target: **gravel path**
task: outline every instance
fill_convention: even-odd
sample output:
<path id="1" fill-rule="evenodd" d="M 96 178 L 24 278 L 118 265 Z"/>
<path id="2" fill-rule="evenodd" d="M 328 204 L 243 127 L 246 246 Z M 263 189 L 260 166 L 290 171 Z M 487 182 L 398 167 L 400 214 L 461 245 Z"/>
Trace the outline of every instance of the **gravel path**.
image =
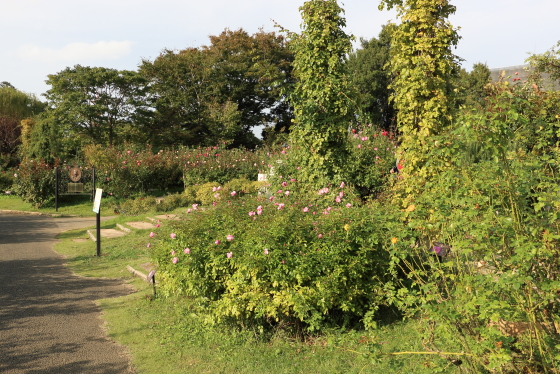
<path id="1" fill-rule="evenodd" d="M 0 373 L 7 374 L 69 373 L 76 374 L 110 374 L 133 373 L 124 349 L 108 338 L 103 329 L 100 308 L 96 305 L 95 300 L 125 295 L 131 290 L 120 280 L 87 278 L 73 275 L 64 265 L 64 259 L 52 250 L 56 234 L 69 229 L 95 225 L 95 219 L 54 218 L 21 214 L 0 213 Z"/>

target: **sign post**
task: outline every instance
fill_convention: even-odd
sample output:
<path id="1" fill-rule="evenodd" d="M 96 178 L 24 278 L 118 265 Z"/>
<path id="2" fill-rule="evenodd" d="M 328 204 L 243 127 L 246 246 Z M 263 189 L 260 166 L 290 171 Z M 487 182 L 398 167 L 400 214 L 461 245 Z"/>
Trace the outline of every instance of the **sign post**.
<path id="1" fill-rule="evenodd" d="M 101 249 L 100 244 L 101 240 L 100 227 L 100 207 L 102 192 L 103 190 L 97 187 L 94 201 L 93 210 L 96 214 L 96 232 L 97 256 L 100 257 L 101 253 Z"/>

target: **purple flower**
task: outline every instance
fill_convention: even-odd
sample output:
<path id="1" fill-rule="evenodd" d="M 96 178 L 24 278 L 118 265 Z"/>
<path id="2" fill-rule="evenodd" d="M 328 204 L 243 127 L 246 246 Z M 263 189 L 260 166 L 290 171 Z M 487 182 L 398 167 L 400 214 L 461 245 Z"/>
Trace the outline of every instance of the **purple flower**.
<path id="1" fill-rule="evenodd" d="M 442 250 L 440 246 L 434 246 L 432 249 L 432 251 L 436 253 L 438 255 L 440 254 L 441 250 Z"/>
<path id="2" fill-rule="evenodd" d="M 227 258 L 232 258 L 233 253 L 231 252 L 229 252 L 226 254 Z"/>

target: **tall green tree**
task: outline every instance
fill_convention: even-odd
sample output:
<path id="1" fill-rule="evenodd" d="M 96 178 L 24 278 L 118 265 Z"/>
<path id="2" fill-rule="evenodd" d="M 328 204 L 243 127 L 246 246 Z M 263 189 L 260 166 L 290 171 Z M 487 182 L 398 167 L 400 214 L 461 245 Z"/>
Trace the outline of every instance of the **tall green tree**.
<path id="1" fill-rule="evenodd" d="M 146 99 L 147 83 L 143 77 L 134 71 L 112 69 L 101 67 L 85 67 L 77 65 L 72 68 L 68 68 L 56 74 L 49 75 L 46 83 L 52 87 L 45 93 L 48 103 L 48 116 L 54 120 L 63 129 L 62 133 L 66 138 L 79 137 L 83 138 L 85 142 L 112 146 L 120 143 L 125 136 L 125 132 L 130 126 L 142 120 L 149 112 L 149 107 Z"/>
<path id="2" fill-rule="evenodd" d="M 210 44 L 199 48 L 190 48 L 177 52 L 165 49 L 153 62 L 146 60 L 142 62 L 140 71 L 150 82 L 155 98 L 156 111 L 153 126 L 154 131 L 171 134 L 185 144 L 214 144 L 219 140 L 227 140 L 236 145 L 254 146 L 258 142 L 251 130 L 256 126 L 277 123 L 289 123 L 291 113 L 280 90 L 281 85 L 290 80 L 292 55 L 287 48 L 285 39 L 277 34 L 260 31 L 252 35 L 241 29 L 233 31 L 227 29 L 219 35 L 210 37 Z"/>
<path id="3" fill-rule="evenodd" d="M 485 99 L 488 94 L 486 87 L 487 83 L 491 83 L 491 76 L 489 68 L 486 64 L 479 63 L 475 63 L 472 70 L 468 72 L 464 69 L 460 70 L 458 86 L 457 105 L 468 107 L 479 107 L 485 105 Z"/>
<path id="4" fill-rule="evenodd" d="M 398 111 L 397 118 L 398 127 L 402 135 L 401 151 L 403 151 L 405 174 L 420 169 L 425 165 L 428 148 L 432 146 L 431 138 L 441 132 L 452 122 L 454 107 L 454 83 L 458 74 L 458 57 L 452 53 L 452 48 L 457 45 L 460 36 L 447 19 L 457 10 L 448 0 L 381 0 L 380 9 L 386 6 L 390 9 L 395 6 L 401 22 L 394 31 L 391 49 L 391 68 L 394 78 L 390 88 L 394 91 L 393 100 L 395 107 Z"/>
<path id="5" fill-rule="evenodd" d="M 312 0 L 304 3 L 300 10 L 302 17 L 302 34 L 290 34 L 292 39 L 290 45 L 296 57 L 293 64 L 295 85 L 288 99 L 293 106 L 295 118 L 290 137 L 293 148 L 291 159 L 299 165 L 299 180 L 318 186 L 325 183 L 342 182 L 345 174 L 344 167 L 348 157 L 347 140 L 348 129 L 355 117 L 355 93 L 352 89 L 347 73 L 347 57 L 352 49 L 351 41 L 353 37 L 342 31 L 346 24 L 342 9 L 335 0 Z"/>
<path id="6" fill-rule="evenodd" d="M 3 155 L 4 163 L 13 162 L 21 142 L 21 129 L 20 122 L 25 119 L 33 117 L 44 110 L 45 105 L 33 95 L 22 92 L 16 89 L 7 82 L 0 83 L 0 155 Z"/>
<path id="7" fill-rule="evenodd" d="M 388 64 L 390 60 L 390 52 L 392 33 L 395 27 L 392 23 L 383 26 L 378 38 L 364 39 L 360 40 L 361 48 L 354 51 L 349 55 L 348 64 L 349 75 L 353 85 L 358 90 L 358 102 L 361 114 L 364 117 L 362 122 L 371 122 L 386 130 L 394 130 L 396 123 L 396 113 L 392 102 L 390 102 L 390 97 L 392 92 L 388 87 L 391 81 L 391 74 L 389 70 Z"/>

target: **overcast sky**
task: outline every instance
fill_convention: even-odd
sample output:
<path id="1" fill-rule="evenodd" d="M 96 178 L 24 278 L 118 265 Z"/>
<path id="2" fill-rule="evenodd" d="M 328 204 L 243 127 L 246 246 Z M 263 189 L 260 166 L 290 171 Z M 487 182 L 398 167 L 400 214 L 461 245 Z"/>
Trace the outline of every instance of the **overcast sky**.
<path id="1" fill-rule="evenodd" d="M 7 81 L 20 90 L 39 95 L 50 88 L 44 82 L 48 75 L 78 64 L 85 66 L 102 66 L 111 68 L 135 70 L 142 58 L 153 60 L 163 48 L 180 49 L 208 44 L 208 35 L 217 35 L 226 28 L 233 29 L 242 28 L 252 34 L 262 27 L 266 31 L 274 31 L 274 21 L 293 31 L 299 31 L 301 20 L 298 8 L 303 4 L 303 0 L 126 0 L 0 0 L 0 81 Z M 450 21 L 457 27 L 462 38 L 455 53 L 466 60 L 464 66 L 468 71 L 475 62 L 487 63 L 490 68 L 504 67 L 523 64 L 529 53 L 541 53 L 553 47 L 560 39 L 560 0 L 451 0 L 458 10 Z M 347 25 L 346 32 L 365 38 L 377 37 L 382 25 L 395 18 L 395 12 L 378 11 L 379 0 L 346 0 L 342 5 L 346 12 Z"/>

